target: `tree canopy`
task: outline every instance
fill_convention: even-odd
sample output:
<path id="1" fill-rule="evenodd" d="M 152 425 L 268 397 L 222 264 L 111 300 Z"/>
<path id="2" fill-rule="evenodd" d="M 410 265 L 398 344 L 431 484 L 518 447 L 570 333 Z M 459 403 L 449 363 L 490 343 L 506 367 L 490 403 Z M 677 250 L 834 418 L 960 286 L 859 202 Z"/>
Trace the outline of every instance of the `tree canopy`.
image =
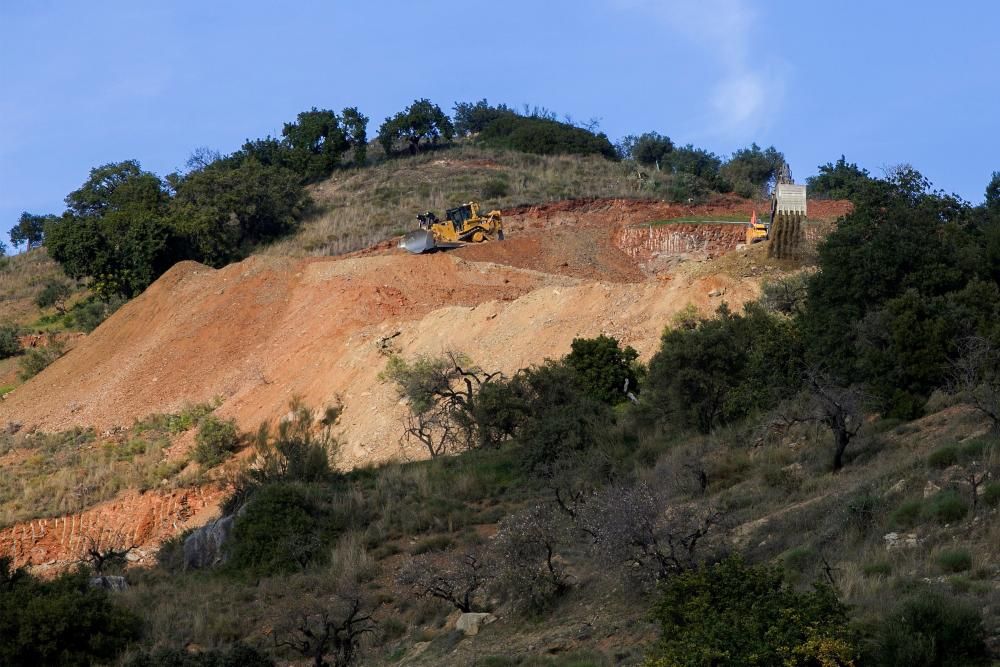
<path id="1" fill-rule="evenodd" d="M 23 245 L 28 249 L 39 247 L 44 243 L 44 229 L 46 224 L 57 217 L 53 215 L 39 215 L 23 212 L 19 218 L 17 223 L 10 231 L 9 235 L 12 246 L 16 249 Z"/>
<path id="2" fill-rule="evenodd" d="M 397 141 L 404 140 L 411 155 L 415 155 L 420 147 L 427 144 L 436 145 L 440 139 L 451 141 L 455 131 L 453 124 L 446 114 L 435 104 L 425 98 L 414 101 L 409 107 L 386 119 L 379 129 L 378 138 L 386 154 L 391 154 Z"/>

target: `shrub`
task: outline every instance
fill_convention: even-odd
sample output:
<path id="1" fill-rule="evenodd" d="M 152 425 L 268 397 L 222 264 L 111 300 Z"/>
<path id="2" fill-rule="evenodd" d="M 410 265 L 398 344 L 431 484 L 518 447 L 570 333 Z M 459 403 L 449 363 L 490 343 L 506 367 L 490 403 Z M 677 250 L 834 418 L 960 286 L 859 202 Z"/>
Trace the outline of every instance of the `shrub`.
<path id="1" fill-rule="evenodd" d="M 222 420 L 211 415 L 207 415 L 201 419 L 195 440 L 194 459 L 205 468 L 210 468 L 224 461 L 226 457 L 237 449 L 240 443 L 240 437 L 237 430 L 235 420 Z"/>
<path id="2" fill-rule="evenodd" d="M 122 297 L 112 296 L 105 299 L 93 297 L 76 304 L 68 311 L 63 319 L 65 327 L 74 327 L 88 333 L 94 330 L 126 302 Z"/>
<path id="3" fill-rule="evenodd" d="M 258 488 L 235 522 L 231 539 L 228 543 L 228 555 L 227 568 L 231 571 L 241 571 L 260 576 L 294 572 L 303 568 L 315 559 L 321 551 L 323 541 L 320 536 L 320 512 L 316 504 L 300 485 L 285 483 L 271 483 Z"/>
<path id="4" fill-rule="evenodd" d="M 972 557 L 969 551 L 965 549 L 950 549 L 941 551 L 937 556 L 937 563 L 941 570 L 947 573 L 955 573 L 967 571 L 972 567 Z"/>
<path id="5" fill-rule="evenodd" d="M 917 524 L 921 515 L 923 508 L 923 502 L 919 499 L 909 499 L 900 504 L 889 516 L 890 525 L 895 528 L 909 528 Z"/>
<path id="6" fill-rule="evenodd" d="M 489 200 L 504 197 L 509 193 L 509 185 L 506 180 L 500 178 L 496 178 L 488 181 L 484 184 L 481 191 L 481 195 L 484 200 Z"/>
<path id="7" fill-rule="evenodd" d="M 19 375 L 22 380 L 26 381 L 35 376 L 64 354 L 65 350 L 64 344 L 53 337 L 50 337 L 47 345 L 42 347 L 32 348 L 24 355 L 20 361 L 21 370 Z"/>
<path id="8" fill-rule="evenodd" d="M 107 591 L 91 587 L 84 572 L 67 573 L 48 581 L 38 580 L 23 569 L 11 570 L 9 559 L 0 558 L 0 665 L 86 665 L 111 662 L 129 642 L 138 639 L 140 620 L 131 613 L 113 604 Z"/>
<path id="9" fill-rule="evenodd" d="M 929 467 L 941 469 L 947 468 L 958 463 L 959 457 L 959 449 L 957 445 L 946 445 L 935 450 L 928 456 L 927 463 Z"/>
<path id="10" fill-rule="evenodd" d="M 71 286 L 66 282 L 59 280 L 49 280 L 38 295 L 35 302 L 39 308 L 48 308 L 54 306 L 61 308 L 63 303 L 71 294 Z"/>
<path id="11" fill-rule="evenodd" d="M 867 648 L 862 664 L 878 667 L 894 667 L 901 665 L 916 667 L 968 667 L 988 664 L 988 651 L 984 642 L 985 634 L 980 613 L 976 608 L 951 598 L 924 591 L 904 601 L 878 624 L 872 644 Z"/>
<path id="12" fill-rule="evenodd" d="M 987 506 L 994 507 L 1000 505 L 1000 482 L 992 482 L 985 486 L 982 496 L 982 500 Z"/>
<path id="13" fill-rule="evenodd" d="M 0 327 L 0 359 L 8 358 L 23 353 L 23 348 L 18 337 L 18 330 L 15 326 L 5 325 Z"/>
<path id="14" fill-rule="evenodd" d="M 653 617 L 661 627 L 661 639 L 650 654 L 648 663 L 651 667 L 721 665 L 781 665 L 848 664 L 855 654 L 854 639 L 848 625 L 847 609 L 837 598 L 831 587 L 819 584 L 810 592 L 797 592 L 785 583 L 780 569 L 768 566 L 748 566 L 741 559 L 733 557 L 714 565 L 683 573 L 667 581 L 653 609 Z"/>
<path id="15" fill-rule="evenodd" d="M 592 339 L 576 338 L 571 342 L 571 351 L 565 358 L 565 362 L 576 374 L 579 385 L 585 394 L 596 400 L 613 405 L 627 400 L 626 390 L 637 394 L 639 390 L 638 381 L 643 369 L 637 364 L 638 352 L 629 346 L 620 347 L 618 339 L 602 335 Z"/>
<path id="16" fill-rule="evenodd" d="M 479 135 L 479 140 L 488 145 L 529 153 L 546 155 L 559 154 L 598 154 L 613 160 L 618 159 L 617 151 L 604 133 L 596 134 L 585 129 L 547 118 L 521 116 L 512 114 L 501 116 L 489 124 Z"/>
<path id="17" fill-rule="evenodd" d="M 969 509 L 966 501 L 955 490 L 944 490 L 934 495 L 924 507 L 924 515 L 942 524 L 951 523 L 961 520 L 965 517 Z"/>

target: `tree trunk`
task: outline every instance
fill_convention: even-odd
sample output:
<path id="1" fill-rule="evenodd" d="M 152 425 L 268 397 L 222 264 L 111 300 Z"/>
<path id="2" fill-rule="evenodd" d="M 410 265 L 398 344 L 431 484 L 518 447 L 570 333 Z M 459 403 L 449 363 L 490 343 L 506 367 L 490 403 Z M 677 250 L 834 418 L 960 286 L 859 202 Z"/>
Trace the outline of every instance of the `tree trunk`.
<path id="1" fill-rule="evenodd" d="M 833 462 L 833 471 L 839 471 L 843 466 L 843 456 L 850 439 L 849 435 L 846 428 L 838 428 L 834 430 L 836 446 Z"/>

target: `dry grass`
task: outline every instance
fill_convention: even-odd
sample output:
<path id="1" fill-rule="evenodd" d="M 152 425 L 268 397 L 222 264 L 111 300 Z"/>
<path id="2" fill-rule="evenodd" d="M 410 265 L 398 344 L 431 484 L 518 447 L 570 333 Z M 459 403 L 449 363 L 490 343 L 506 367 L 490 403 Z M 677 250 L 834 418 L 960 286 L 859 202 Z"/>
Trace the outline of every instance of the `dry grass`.
<path id="1" fill-rule="evenodd" d="M 671 177 L 657 172 L 640 185 L 634 170 L 627 165 L 592 156 L 538 156 L 466 145 L 460 145 L 449 149 L 384 162 L 375 166 L 341 172 L 311 189 L 317 210 L 294 236 L 274 244 L 264 251 L 268 254 L 289 255 L 333 255 L 361 249 L 414 228 L 416 213 L 433 210 L 442 216 L 444 209 L 472 200 L 480 201 L 485 208 L 503 208 L 566 199 L 600 197 L 663 197 Z"/>
<path id="2" fill-rule="evenodd" d="M 35 433 L 28 435 L 0 435 L 0 528 L 23 521 L 78 512 L 109 499 L 128 489 L 146 490 L 167 483 L 174 486 L 185 486 L 196 482 L 197 471 L 188 467 L 187 457 L 170 458 L 167 451 L 173 436 L 195 425 L 196 419 L 187 419 L 188 414 L 200 415 L 211 411 L 214 405 L 193 406 L 176 415 L 155 415 L 137 424 L 131 431 L 108 438 L 98 438 L 94 431 L 80 429 L 53 434 Z"/>
<path id="3" fill-rule="evenodd" d="M 11 323 L 26 325 L 38 319 L 42 312 L 35 303 L 36 298 L 46 283 L 52 280 L 68 280 L 61 268 L 56 262 L 49 258 L 44 247 L 5 258 L 0 256 L 0 323 Z"/>

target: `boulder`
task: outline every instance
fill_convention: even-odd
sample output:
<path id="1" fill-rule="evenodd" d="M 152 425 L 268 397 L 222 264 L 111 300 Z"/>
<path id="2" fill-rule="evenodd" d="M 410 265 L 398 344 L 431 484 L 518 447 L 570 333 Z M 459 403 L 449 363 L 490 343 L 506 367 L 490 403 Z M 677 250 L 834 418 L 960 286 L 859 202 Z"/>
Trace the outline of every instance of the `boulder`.
<path id="1" fill-rule="evenodd" d="M 224 562 L 225 558 L 223 546 L 231 534 L 234 518 L 233 516 L 226 516 L 211 522 L 195 530 L 185 539 L 183 547 L 184 569 L 200 569 L 209 568 Z"/>
<path id="2" fill-rule="evenodd" d="M 112 591 L 123 591 L 128 589 L 128 585 L 126 579 L 122 576 L 98 576 L 90 578 L 89 583 L 92 588 L 99 588 Z"/>
<path id="3" fill-rule="evenodd" d="M 482 612 L 478 613 L 474 612 L 470 612 L 461 614 L 456 623 L 456 630 L 462 631 L 467 636 L 473 636 L 478 634 L 481 626 L 491 623 L 497 619 L 493 614 Z"/>

